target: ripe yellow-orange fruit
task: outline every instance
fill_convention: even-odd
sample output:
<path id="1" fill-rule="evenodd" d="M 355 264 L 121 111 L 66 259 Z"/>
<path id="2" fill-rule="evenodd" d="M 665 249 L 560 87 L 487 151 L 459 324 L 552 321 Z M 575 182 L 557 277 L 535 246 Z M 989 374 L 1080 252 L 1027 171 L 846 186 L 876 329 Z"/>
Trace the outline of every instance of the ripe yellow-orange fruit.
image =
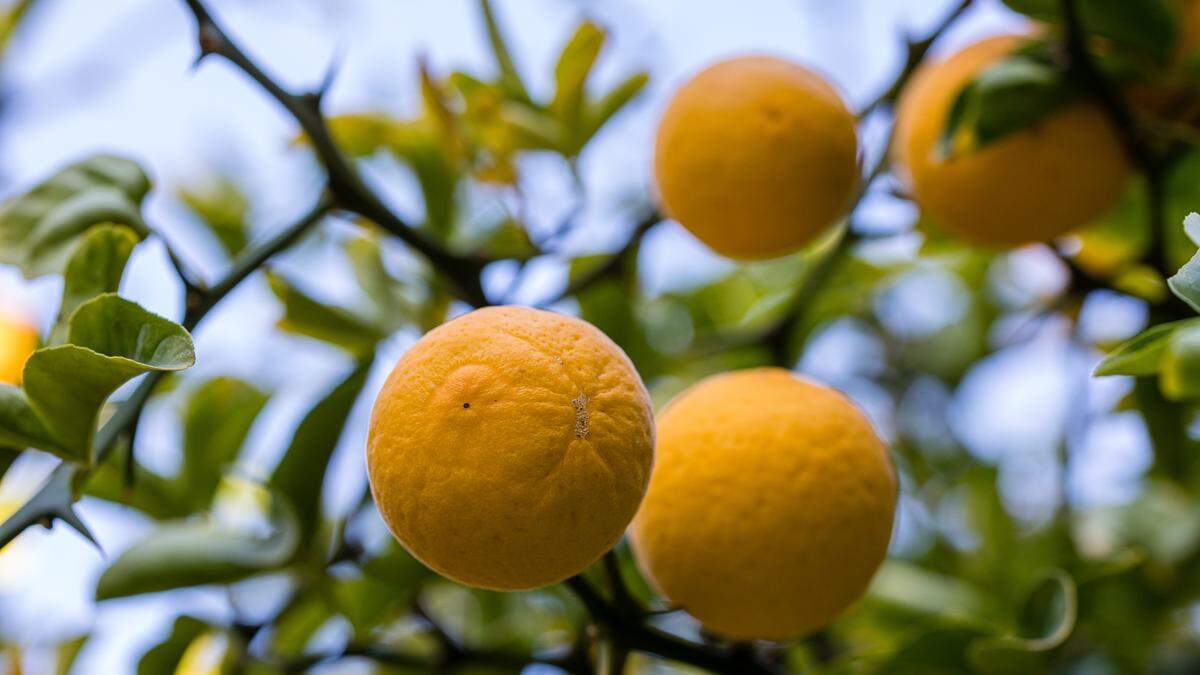
<path id="1" fill-rule="evenodd" d="M 681 87 L 670 102 L 658 127 L 654 162 L 658 193 L 665 212 L 716 252 L 738 260 L 770 258 L 793 252 L 812 240 L 844 214 L 858 181 L 856 119 L 833 87 L 816 74 L 796 64 L 774 57 L 754 56 L 724 61 L 708 67 Z"/>
<path id="2" fill-rule="evenodd" d="M 550 312 L 518 307 L 492 307 L 471 312 L 430 331 L 399 360 L 377 398 L 370 424 L 367 453 L 370 487 L 383 518 L 402 545 L 428 567 L 462 584 L 498 590 L 523 590 L 556 583 L 583 570 L 618 542 L 644 495 L 653 463 L 653 413 L 647 392 L 632 363 L 615 343 L 588 322 Z"/>
<path id="3" fill-rule="evenodd" d="M 24 365 L 30 356 L 38 348 L 39 338 L 37 330 L 27 318 L 10 312 L 0 312 L 0 382 L 17 385 L 21 384 Z"/>
<path id="4" fill-rule="evenodd" d="M 910 184 L 915 200 L 940 228 L 980 245 L 999 246 L 1048 241 L 1103 214 L 1121 194 L 1128 176 L 1128 159 L 1115 129 L 1101 108 L 1089 102 L 1074 103 L 1055 111 L 1028 128 L 1009 134 L 980 148 L 943 156 L 937 149 L 952 105 L 963 88 L 979 73 L 1011 52 L 1023 39 L 1018 36 L 1001 36 L 978 42 L 944 60 L 923 65 L 902 94 L 898 104 L 893 152 L 902 178 Z"/>
<path id="5" fill-rule="evenodd" d="M 707 630 L 735 639 L 784 639 L 806 634 L 825 626 L 862 594 L 889 547 L 898 483 L 886 448 L 862 412 L 840 392 L 802 379 L 783 369 L 765 368 L 718 375 L 694 385 L 670 403 L 659 417 L 656 467 L 648 491 L 631 530 L 633 549 L 641 569 L 665 597 L 697 618 Z"/>

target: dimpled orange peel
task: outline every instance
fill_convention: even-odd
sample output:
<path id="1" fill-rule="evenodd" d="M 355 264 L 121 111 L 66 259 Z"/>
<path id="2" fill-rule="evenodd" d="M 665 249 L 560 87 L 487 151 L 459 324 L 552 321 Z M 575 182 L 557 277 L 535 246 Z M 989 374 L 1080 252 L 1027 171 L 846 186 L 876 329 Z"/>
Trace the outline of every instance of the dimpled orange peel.
<path id="1" fill-rule="evenodd" d="M 444 576 L 467 585 L 498 590 L 523 590 L 555 583 L 582 571 L 619 541 L 645 493 L 653 462 L 654 429 L 651 404 L 641 379 L 622 349 L 585 320 L 522 307 L 491 307 L 470 312 L 430 331 L 400 359 L 376 399 L 369 431 L 367 454 L 370 485 L 383 519 L 403 546 L 423 563 Z"/>
<path id="2" fill-rule="evenodd" d="M 823 628 L 860 596 L 885 556 L 891 534 L 898 483 L 886 448 L 863 413 L 841 393 L 775 367 L 721 374 L 703 380 L 676 397 L 659 415 L 656 468 L 647 495 L 631 529 L 635 558 L 654 586 L 672 603 L 696 617 L 707 630 L 734 639 L 784 640 Z"/>
<path id="3" fill-rule="evenodd" d="M 737 259 L 765 259 L 791 253 L 809 243 L 844 215 L 858 181 L 856 119 L 834 88 L 817 74 L 783 59 L 766 56 L 747 56 L 719 62 L 698 73 L 674 94 L 657 129 L 654 165 L 657 188 L 664 211 L 718 254 Z"/>

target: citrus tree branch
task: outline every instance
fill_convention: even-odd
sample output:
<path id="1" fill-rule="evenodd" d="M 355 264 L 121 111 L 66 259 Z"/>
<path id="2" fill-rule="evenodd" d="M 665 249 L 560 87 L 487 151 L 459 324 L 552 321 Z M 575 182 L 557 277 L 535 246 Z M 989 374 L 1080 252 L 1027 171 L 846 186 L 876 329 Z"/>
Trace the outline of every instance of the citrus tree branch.
<path id="1" fill-rule="evenodd" d="M 865 117 L 876 110 L 890 105 L 895 102 L 906 83 L 924 60 L 932 46 L 973 4 L 973 0 L 960 0 L 932 31 L 923 38 L 915 40 L 907 39 L 905 61 L 900 71 L 888 88 L 862 110 L 858 116 Z"/>
<path id="2" fill-rule="evenodd" d="M 328 174 L 329 189 L 334 196 L 338 206 L 371 220 L 425 257 L 433 267 L 451 282 L 464 300 L 476 306 L 489 304 L 481 286 L 480 273 L 488 260 L 456 255 L 412 227 L 386 205 L 377 194 L 364 183 L 356 170 L 339 150 L 321 111 L 322 90 L 299 94 L 287 91 L 250 58 L 228 35 L 201 0 L 184 0 L 196 21 L 200 58 L 210 55 L 222 57 L 244 73 L 292 116 L 307 136 L 318 158 Z"/>
<path id="3" fill-rule="evenodd" d="M 640 616 L 628 614 L 609 602 L 581 576 L 575 576 L 563 582 L 577 597 L 588 611 L 592 618 L 604 631 L 617 650 L 639 651 L 720 673 L 736 673 L 748 675 L 775 675 L 776 671 L 738 650 L 721 650 L 714 646 L 688 642 L 645 624 Z"/>

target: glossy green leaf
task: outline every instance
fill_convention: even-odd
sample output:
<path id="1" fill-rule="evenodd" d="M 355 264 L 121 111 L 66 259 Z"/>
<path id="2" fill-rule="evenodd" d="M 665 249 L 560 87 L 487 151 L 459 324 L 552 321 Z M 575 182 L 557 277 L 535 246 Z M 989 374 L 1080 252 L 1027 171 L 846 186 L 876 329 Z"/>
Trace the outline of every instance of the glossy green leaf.
<path id="1" fill-rule="evenodd" d="M 1166 63 L 1171 55 L 1177 40 L 1176 19 L 1164 0 L 1078 0 L 1079 11 L 1082 23 L 1087 31 L 1114 41 L 1120 45 L 1152 57 L 1160 63 Z M 1061 0 L 1003 0 L 1009 7 L 1042 21 L 1058 23 L 1062 20 Z"/>
<path id="2" fill-rule="evenodd" d="M 1179 329 L 1171 334 L 1160 365 L 1160 385 L 1165 396 L 1173 401 L 1200 397 L 1200 325 L 1193 324 Z"/>
<path id="3" fill-rule="evenodd" d="M 510 97 L 523 102 L 530 102 L 527 90 L 517 69 L 494 12 L 490 0 L 479 0 L 479 8 L 484 19 L 490 45 L 500 76 L 500 85 L 504 92 Z"/>
<path id="4" fill-rule="evenodd" d="M 1188 319 L 1154 326 L 1122 343 L 1107 354 L 1094 371 L 1095 376 L 1123 375 L 1136 376 L 1147 376 L 1157 374 L 1173 334 L 1178 330 L 1200 325 L 1200 319 Z"/>
<path id="5" fill-rule="evenodd" d="M 130 547 L 104 570 L 97 584 L 96 599 L 103 600 L 202 585 L 230 583 L 280 567 L 291 559 L 299 543 L 299 534 L 294 517 L 282 500 L 276 498 L 271 520 L 273 529 L 268 537 L 257 537 L 244 532 L 227 530 L 206 521 L 181 521 L 163 525 Z"/>
<path id="6" fill-rule="evenodd" d="M 615 86 L 595 101 L 587 103 L 585 121 L 581 141 L 585 143 L 593 137 L 599 130 L 605 124 L 631 101 L 644 90 L 649 81 L 649 74 L 640 72 L 630 76 Z"/>
<path id="7" fill-rule="evenodd" d="M 1080 91 L 1066 79 L 1057 67 L 1019 52 L 987 68 L 963 89 L 951 107 L 940 144 L 940 152 L 946 156 L 972 153 L 1011 133 L 1031 127 L 1049 114 L 1081 96 Z"/>
<path id="8" fill-rule="evenodd" d="M 365 383 L 370 367 L 370 360 L 361 363 L 324 398 L 309 411 L 296 429 L 291 443 L 271 478 L 270 484 L 289 504 L 296 521 L 297 529 L 302 541 L 311 542 L 320 520 L 321 493 L 329 460 L 341 436 L 348 417 Z"/>
<path id="9" fill-rule="evenodd" d="M 1168 286 L 1173 293 L 1188 304 L 1194 310 L 1200 313 L 1200 252 L 1197 252 L 1178 272 L 1167 280 Z"/>
<path id="10" fill-rule="evenodd" d="M 371 352 L 375 346 L 386 334 L 383 330 L 345 309 L 321 303 L 298 289 L 281 276 L 269 273 L 268 278 L 271 289 L 284 305 L 284 314 L 278 325 L 282 330 L 320 340 L 341 347 L 354 354 L 365 354 Z"/>
<path id="11" fill-rule="evenodd" d="M 148 232 L 140 213 L 140 203 L 149 188 L 149 180 L 137 164 L 125 159 L 108 156 L 97 156 L 67 167 L 24 194 L 11 199 L 0 211 L 0 261 L 17 265 L 30 277 L 62 270 L 79 236 L 95 225 L 106 223 L 125 225 L 142 237 Z"/>
<path id="12" fill-rule="evenodd" d="M 394 277 L 386 268 L 379 239 L 371 236 L 361 236 L 349 240 L 344 248 L 353 267 L 356 280 L 373 309 L 372 322 L 382 327 L 385 333 L 393 332 L 420 317 L 425 294 L 411 284 L 407 284 Z"/>
<path id="13" fill-rule="evenodd" d="M 183 492 L 195 511 L 207 508 L 225 472 L 237 457 L 253 423 L 268 400 L 268 395 L 244 381 L 229 377 L 217 377 L 203 383 L 191 393 L 183 414 L 183 466 L 177 481 L 178 489 Z"/>
<path id="14" fill-rule="evenodd" d="M 597 25 L 589 21 L 584 21 L 579 26 L 560 54 L 555 70 L 556 89 L 550 108 L 565 130 L 569 140 L 567 148 L 570 155 L 578 152 L 583 129 L 583 113 L 586 102 L 586 84 L 605 41 L 605 32 Z"/>
<path id="15" fill-rule="evenodd" d="M 35 448 L 58 454 L 64 454 L 53 434 L 45 426 L 41 418 L 31 405 L 24 391 L 11 385 L 0 384 L 0 447 L 21 449 Z"/>
<path id="16" fill-rule="evenodd" d="M 138 663 L 137 675 L 161 675 L 176 672 L 176 669 L 190 645 L 198 638 L 210 629 L 209 625 L 199 619 L 184 615 L 175 619 L 172 629 L 166 639 L 152 647 L 141 657 Z"/>
<path id="17" fill-rule="evenodd" d="M 179 198 L 213 236 L 227 255 L 232 258 L 239 254 L 246 246 L 249 240 L 249 216 L 250 204 L 244 192 L 229 178 L 220 176 L 205 185 L 193 188 L 181 188 L 178 192 Z"/>
<path id="18" fill-rule="evenodd" d="M 126 226 L 103 224 L 92 227 L 84 234 L 68 260 L 64 273 L 64 286 L 58 321 L 52 333 L 50 345 L 62 344 L 67 338 L 69 319 L 76 309 L 85 302 L 99 295 L 117 292 L 128 260 L 139 239 L 138 234 Z"/>
<path id="19" fill-rule="evenodd" d="M 56 440 L 63 457 L 89 464 L 92 459 L 91 444 L 101 406 L 118 387 L 136 376 L 152 371 L 177 371 L 191 367 L 195 358 L 191 337 L 182 327 L 116 295 L 105 294 L 84 303 L 73 314 L 69 323 L 68 344 L 38 350 L 29 359 L 24 370 L 24 388 L 30 404 L 40 417 L 45 427 Z"/>

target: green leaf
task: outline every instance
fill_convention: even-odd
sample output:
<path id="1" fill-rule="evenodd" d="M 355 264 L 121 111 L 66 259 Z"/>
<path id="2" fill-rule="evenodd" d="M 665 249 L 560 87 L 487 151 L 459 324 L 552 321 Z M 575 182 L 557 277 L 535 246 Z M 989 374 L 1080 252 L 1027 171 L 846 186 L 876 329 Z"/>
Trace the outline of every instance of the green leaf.
<path id="1" fill-rule="evenodd" d="M 181 188 L 178 192 L 178 196 L 182 202 L 201 222 L 214 237 L 228 256 L 232 258 L 239 254 L 246 246 L 249 240 L 248 226 L 249 202 L 244 192 L 229 178 L 221 176 L 204 186 L 196 188 Z"/>
<path id="2" fill-rule="evenodd" d="M 7 384 L 0 384 L 0 447 L 21 449 L 34 448 L 58 454 L 63 454 L 58 443 L 31 405 L 23 390 Z"/>
<path id="3" fill-rule="evenodd" d="M 140 215 L 140 203 L 149 188 L 149 180 L 137 164 L 125 159 L 108 156 L 96 156 L 67 167 L 24 194 L 13 198 L 0 209 L 0 262 L 18 265 L 28 277 L 61 271 L 79 236 L 95 225 L 105 223 L 125 225 L 143 237 L 149 232 Z"/>
<path id="4" fill-rule="evenodd" d="M 208 507 L 226 469 L 236 458 L 256 418 L 268 400 L 268 395 L 244 381 L 229 377 L 217 377 L 203 383 L 191 393 L 183 414 L 183 466 L 177 481 L 177 488 L 185 494 L 194 511 Z"/>
<path id="5" fill-rule="evenodd" d="M 480 232 L 474 233 L 463 233 L 464 242 L 456 242 L 456 248 L 475 254 L 491 258 L 509 258 L 521 260 L 527 260 L 535 255 L 537 251 L 522 224 L 511 218 L 505 218 Z"/>
<path id="6" fill-rule="evenodd" d="M 35 4 L 36 0 L 17 0 L 6 7 L 0 15 L 0 53 L 6 51 L 9 44 L 18 27 L 27 15 L 30 8 Z"/>
<path id="7" fill-rule="evenodd" d="M 390 333 L 417 319 L 420 314 L 423 297 L 408 285 L 393 277 L 386 268 L 379 239 L 372 236 L 360 236 L 346 241 L 345 250 L 353 268 L 356 280 L 373 308 L 373 323 L 381 326 L 384 332 Z"/>
<path id="8" fill-rule="evenodd" d="M 88 633 L 60 642 L 56 649 L 56 656 L 54 673 L 57 675 L 69 675 L 89 637 Z"/>
<path id="9" fill-rule="evenodd" d="M 871 585 L 869 592 L 871 599 L 902 610 L 913 615 L 977 623 L 994 614 L 994 610 L 987 595 L 965 581 L 928 570 L 912 563 L 900 560 L 887 560 L 879 570 Z"/>
<path id="10" fill-rule="evenodd" d="M 1047 653 L 1061 646 L 1073 632 L 1076 623 L 1078 602 L 1076 584 L 1070 576 L 1061 570 L 1055 570 L 1036 585 L 1025 602 L 1020 613 L 1018 629 L 1015 635 L 1006 635 L 976 640 L 969 649 L 969 658 L 979 672 L 995 673 L 1040 672 L 1044 667 Z"/>
<path id="11" fill-rule="evenodd" d="M 284 315 L 278 325 L 282 330 L 316 339 L 341 347 L 357 355 L 373 352 L 375 345 L 387 335 L 382 329 L 342 308 L 324 304 L 308 296 L 277 274 L 269 274 L 268 279 L 271 289 L 284 305 Z"/>
<path id="12" fill-rule="evenodd" d="M 499 82 L 502 89 L 509 97 L 527 103 L 531 102 L 529 95 L 515 64 L 498 23 L 493 9 L 489 0 L 479 0 L 479 6 L 485 22 L 489 41 L 500 75 Z"/>
<path id="13" fill-rule="evenodd" d="M 1195 324 L 1175 330 L 1171 335 L 1160 363 L 1160 386 L 1165 396 L 1172 401 L 1200 397 L 1200 326 Z"/>
<path id="14" fill-rule="evenodd" d="M 1094 376 L 1126 375 L 1133 376 L 1147 376 L 1157 374 L 1172 336 L 1177 330 L 1200 325 L 1200 318 L 1155 325 L 1119 345 L 1107 354 L 1094 371 Z"/>
<path id="15" fill-rule="evenodd" d="M 864 671 L 879 675 L 959 675 L 972 672 L 972 667 L 965 654 L 973 641 L 986 634 L 981 628 L 952 626 L 923 632 L 907 640 L 889 656 Z"/>
<path id="16" fill-rule="evenodd" d="M 600 129 L 605 124 L 643 90 L 649 81 L 649 74 L 640 71 L 628 77 L 594 102 L 589 102 L 586 107 L 584 126 L 581 141 L 586 144 Z"/>
<path id="17" fill-rule="evenodd" d="M 1168 63 L 1176 44 L 1178 31 L 1174 14 L 1163 0 L 1078 0 L 1081 21 L 1088 32 L 1107 38 L 1119 44 L 1151 57 L 1161 64 Z M 1003 0 L 1010 8 L 1042 21 L 1058 23 L 1062 20 L 1061 0 Z"/>
<path id="18" fill-rule="evenodd" d="M 273 506 L 271 534 L 264 538 L 237 531 L 230 531 L 204 521 L 181 521 L 163 525 L 129 548 L 101 574 L 96 591 L 96 600 L 103 600 L 209 584 L 226 584 L 281 567 L 291 559 L 300 541 L 295 519 L 288 506 L 283 500 L 276 498 Z"/>
<path id="19" fill-rule="evenodd" d="M 191 337 L 183 327 L 147 311 L 136 304 L 112 294 L 105 294 L 82 304 L 70 318 L 67 344 L 38 350 L 29 359 L 24 370 L 24 388 L 30 404 L 59 445 L 60 454 L 66 459 L 86 463 L 92 460 L 91 446 L 101 406 L 118 387 L 136 376 L 152 371 L 176 371 L 186 369 L 194 363 L 194 351 Z"/>
<path id="20" fill-rule="evenodd" d="M 605 32 L 592 21 L 584 21 L 579 26 L 560 54 L 555 70 L 556 90 L 549 108 L 566 130 L 568 154 L 576 154 L 581 146 L 579 142 L 582 136 L 586 88 L 586 83 L 606 39 Z"/>
<path id="21" fill-rule="evenodd" d="M 128 260 L 139 239 L 138 234 L 126 226 L 103 224 L 90 228 L 73 251 L 64 271 L 64 285 L 59 317 L 49 342 L 50 346 L 60 344 L 67 340 L 68 321 L 76 309 L 85 302 L 101 294 L 117 292 Z"/>
<path id="22" fill-rule="evenodd" d="M 367 360 L 362 362 L 324 398 L 313 407 L 297 427 L 291 443 L 270 480 L 272 487 L 288 502 L 296 520 L 298 534 L 303 542 L 311 542 L 320 520 L 321 492 L 329 460 L 342 434 L 346 421 L 365 382 L 371 363 Z"/>
<path id="23" fill-rule="evenodd" d="M 951 108 L 940 144 L 940 151 L 945 157 L 975 152 L 1011 133 L 1026 129 L 1064 105 L 1078 98 L 1080 93 L 1077 87 L 1071 85 L 1054 65 L 1042 62 L 1025 53 L 1017 53 L 987 68 L 962 90 Z"/>
<path id="24" fill-rule="evenodd" d="M 1168 286 L 1173 293 L 1188 304 L 1194 310 L 1200 313 L 1200 252 L 1197 252 L 1178 272 L 1167 280 Z"/>
<path id="25" fill-rule="evenodd" d="M 210 629 L 208 624 L 190 616 L 184 615 L 176 618 L 171 631 L 164 641 L 149 649 L 138 662 L 137 675 L 159 675 L 169 673 L 175 673 L 178 665 L 191 644 Z"/>

